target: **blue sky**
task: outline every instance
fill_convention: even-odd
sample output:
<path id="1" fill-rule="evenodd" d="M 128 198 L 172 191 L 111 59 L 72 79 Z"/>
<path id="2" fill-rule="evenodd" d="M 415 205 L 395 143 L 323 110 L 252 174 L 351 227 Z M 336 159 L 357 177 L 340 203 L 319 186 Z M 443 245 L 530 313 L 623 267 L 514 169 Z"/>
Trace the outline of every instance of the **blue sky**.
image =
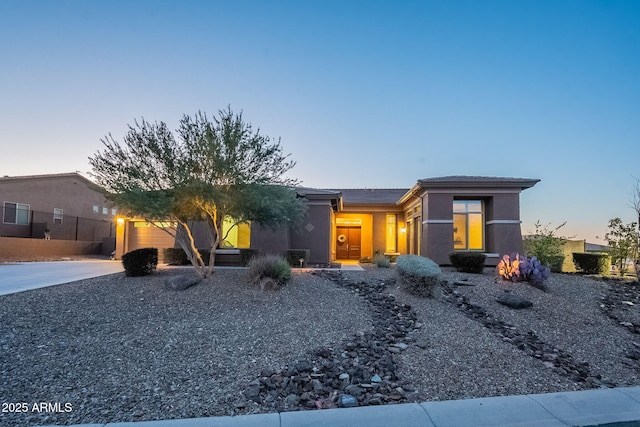
<path id="1" fill-rule="evenodd" d="M 174 128 L 181 116 L 202 110 L 212 114 L 229 105 L 265 134 L 278 138 L 297 163 L 291 174 L 308 186 L 327 188 L 373 188 L 410 187 L 420 178 L 450 175 L 482 175 L 539 178 L 542 182 L 521 194 L 523 232 L 531 231 L 536 220 L 558 224 L 567 221 L 562 233 L 591 241 L 605 233 L 608 219 L 619 216 L 627 223 L 636 219 L 629 205 L 635 176 L 640 178 L 640 1 L 515 0 L 493 1 L 199 1 L 56 1 L 0 0 L 0 175 L 21 175 L 90 170 L 87 158 L 101 148 L 100 139 L 109 132 L 119 139 L 136 117 L 166 122 Z"/>

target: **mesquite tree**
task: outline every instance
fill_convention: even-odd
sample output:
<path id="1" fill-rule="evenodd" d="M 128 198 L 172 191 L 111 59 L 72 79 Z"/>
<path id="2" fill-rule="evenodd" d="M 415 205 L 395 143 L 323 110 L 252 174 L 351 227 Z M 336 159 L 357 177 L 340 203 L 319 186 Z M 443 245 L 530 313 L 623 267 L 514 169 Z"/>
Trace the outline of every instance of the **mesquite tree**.
<path id="1" fill-rule="evenodd" d="M 227 236 L 222 234 L 222 225 L 225 218 L 235 225 L 252 222 L 275 229 L 299 222 L 305 216 L 306 206 L 291 187 L 298 183 L 284 175 L 296 164 L 283 153 L 279 140 L 275 143 L 243 121 L 242 114 L 234 114 L 229 107 L 211 121 L 205 113 L 199 112 L 193 117 L 184 114 L 175 133 L 162 122 L 135 121 L 120 144 L 110 133 L 103 139 L 104 149 L 88 159 L 93 168 L 92 177 L 108 192 L 108 196 L 119 208 L 154 224 L 160 222 L 164 231 L 172 235 L 183 249 L 200 277 L 209 277 L 213 272 L 216 248 Z M 192 231 L 193 223 L 202 221 L 208 225 L 210 245 L 210 258 L 207 266 L 198 252 Z"/>

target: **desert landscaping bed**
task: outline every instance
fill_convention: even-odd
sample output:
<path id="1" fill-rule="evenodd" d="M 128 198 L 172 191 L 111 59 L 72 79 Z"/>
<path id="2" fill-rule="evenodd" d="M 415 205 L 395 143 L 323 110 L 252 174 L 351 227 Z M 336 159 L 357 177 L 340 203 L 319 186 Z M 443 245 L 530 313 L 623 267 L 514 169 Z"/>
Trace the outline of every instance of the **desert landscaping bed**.
<path id="1" fill-rule="evenodd" d="M 588 388 L 639 385 L 640 338 L 636 332 L 640 295 L 636 286 L 573 275 L 552 274 L 547 293 L 526 284 L 497 281 L 491 268 L 480 275 L 444 271 L 442 287 L 434 299 L 417 298 L 404 292 L 391 269 L 366 268 L 364 272 L 294 273 L 294 280 L 280 291 L 263 292 L 246 284 L 243 270 L 221 269 L 209 280 L 179 293 L 165 288 L 165 281 L 179 270 L 160 270 L 148 278 L 127 278 L 119 274 L 0 297 L 0 396 L 4 403 L 28 403 L 27 413 L 0 412 L 0 425 L 99 423 L 229 415 L 333 407 L 355 403 L 344 396 L 353 396 L 359 405 L 384 404 L 516 394 L 579 390 Z M 495 302 L 505 291 L 533 302 L 530 308 L 515 310 Z M 36 402 L 60 403 L 59 410 L 38 412 L 31 409 Z"/>

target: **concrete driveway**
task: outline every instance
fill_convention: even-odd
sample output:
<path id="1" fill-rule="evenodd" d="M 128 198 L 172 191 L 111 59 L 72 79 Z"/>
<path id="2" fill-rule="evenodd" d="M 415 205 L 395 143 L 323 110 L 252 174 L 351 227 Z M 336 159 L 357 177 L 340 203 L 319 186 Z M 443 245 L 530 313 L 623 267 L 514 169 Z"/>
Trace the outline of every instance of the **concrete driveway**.
<path id="1" fill-rule="evenodd" d="M 12 263 L 0 264 L 0 295 L 4 295 L 49 286 L 61 284 L 120 272 L 124 271 L 121 261 L 70 261 Z"/>

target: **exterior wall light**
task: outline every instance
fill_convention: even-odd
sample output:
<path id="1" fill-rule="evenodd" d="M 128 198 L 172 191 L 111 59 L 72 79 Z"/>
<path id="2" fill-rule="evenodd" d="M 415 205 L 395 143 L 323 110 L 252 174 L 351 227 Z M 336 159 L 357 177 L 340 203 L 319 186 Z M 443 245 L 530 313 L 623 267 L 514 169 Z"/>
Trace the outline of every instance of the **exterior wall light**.
<path id="1" fill-rule="evenodd" d="M 126 220 L 122 217 L 117 217 L 116 222 L 119 225 L 123 225 L 125 221 Z"/>
<path id="2" fill-rule="evenodd" d="M 406 232 L 406 228 L 405 227 L 401 227 L 399 231 L 403 233 Z"/>

